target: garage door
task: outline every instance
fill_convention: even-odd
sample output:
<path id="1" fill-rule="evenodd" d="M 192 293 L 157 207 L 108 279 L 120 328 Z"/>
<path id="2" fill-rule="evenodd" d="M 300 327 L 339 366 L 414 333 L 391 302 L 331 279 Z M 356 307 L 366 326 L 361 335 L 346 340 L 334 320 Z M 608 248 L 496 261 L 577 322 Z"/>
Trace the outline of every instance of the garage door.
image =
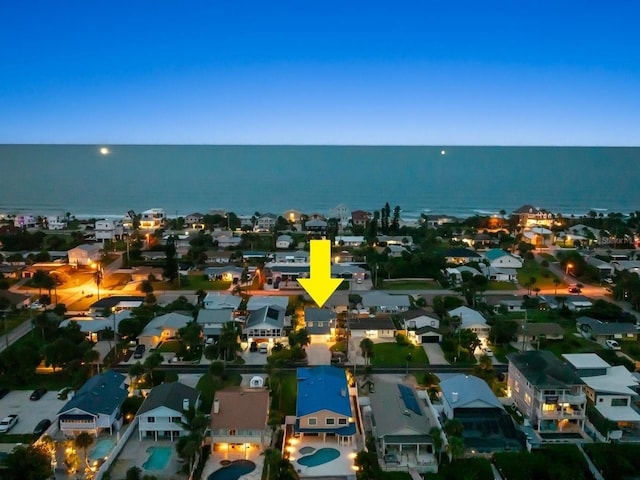
<path id="1" fill-rule="evenodd" d="M 438 343 L 439 339 L 439 336 L 435 335 L 424 335 L 422 336 L 421 337 L 421 341 L 423 344 L 426 343 Z"/>

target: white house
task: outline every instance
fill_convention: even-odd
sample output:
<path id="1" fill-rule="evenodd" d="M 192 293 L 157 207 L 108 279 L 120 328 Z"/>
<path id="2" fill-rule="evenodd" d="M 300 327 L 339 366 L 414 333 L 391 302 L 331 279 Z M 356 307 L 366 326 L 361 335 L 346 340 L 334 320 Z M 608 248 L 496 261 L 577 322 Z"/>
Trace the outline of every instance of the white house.
<path id="1" fill-rule="evenodd" d="M 144 230 L 154 230 L 162 226 L 166 218 L 166 214 L 164 210 L 159 208 L 154 208 L 145 211 L 141 213 L 140 228 Z"/>
<path id="2" fill-rule="evenodd" d="M 280 235 L 276 240 L 276 248 L 281 249 L 289 249 L 293 243 L 293 238 L 289 235 Z"/>
<path id="3" fill-rule="evenodd" d="M 500 249 L 493 249 L 484 253 L 485 259 L 489 262 L 489 266 L 493 268 L 509 269 L 510 268 L 522 268 L 524 261 L 520 256 L 505 251 Z"/>
<path id="4" fill-rule="evenodd" d="M 68 250 L 68 259 L 69 265 L 78 266 L 89 266 L 94 263 L 98 262 L 101 258 L 100 249 L 100 245 L 94 244 L 84 244 Z"/>
<path id="5" fill-rule="evenodd" d="M 137 413 L 139 421 L 139 440 L 146 438 L 153 438 L 156 442 L 159 438 L 173 440 L 188 433 L 182 424 L 186 422 L 185 412 L 191 408 L 198 409 L 199 405 L 199 391 L 179 382 L 161 383 L 153 388 L 140 407 Z"/>
<path id="6" fill-rule="evenodd" d="M 203 301 L 203 305 L 204 309 L 209 309 L 213 310 L 220 309 L 227 309 L 236 310 L 239 306 L 242 300 L 241 297 L 236 296 L 229 294 L 225 294 L 207 293 Z"/>
<path id="7" fill-rule="evenodd" d="M 336 246 L 353 247 L 357 247 L 361 246 L 364 242 L 364 236 L 336 236 L 334 241 L 334 245 Z"/>
<path id="8" fill-rule="evenodd" d="M 118 221 L 104 219 L 96 221 L 95 226 L 95 237 L 97 241 L 105 242 L 107 240 L 111 241 L 122 238 L 123 232 L 123 227 L 122 222 Z"/>
<path id="9" fill-rule="evenodd" d="M 462 329 L 470 330 L 475 333 L 482 342 L 486 344 L 491 328 L 481 313 L 466 306 L 461 306 L 448 312 L 449 316 L 452 317 L 456 316 L 460 318 L 461 322 L 459 328 Z"/>
<path id="10" fill-rule="evenodd" d="M 139 344 L 143 344 L 149 347 L 154 347 L 159 343 L 176 337 L 178 330 L 186 326 L 188 322 L 193 321 L 192 317 L 173 312 L 167 314 L 158 316 L 152 319 L 144 328 L 138 337 Z"/>
<path id="11" fill-rule="evenodd" d="M 277 216 L 273 214 L 268 213 L 259 217 L 254 228 L 254 231 L 259 232 L 268 232 L 272 230 L 275 226 L 277 218 Z"/>

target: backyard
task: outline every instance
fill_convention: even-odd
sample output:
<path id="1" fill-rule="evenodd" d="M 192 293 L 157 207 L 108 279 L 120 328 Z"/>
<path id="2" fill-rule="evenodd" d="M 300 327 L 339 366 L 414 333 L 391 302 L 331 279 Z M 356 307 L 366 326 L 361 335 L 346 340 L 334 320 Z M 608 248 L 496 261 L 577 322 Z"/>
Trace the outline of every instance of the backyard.
<path id="1" fill-rule="evenodd" d="M 421 346 L 405 345 L 401 345 L 396 342 L 391 342 L 387 343 L 375 343 L 373 347 L 374 356 L 371 360 L 372 366 L 385 367 L 407 367 L 421 367 L 429 365 L 428 359 L 424 350 Z M 410 354 L 411 356 L 409 362 L 407 359 Z"/>
<path id="2" fill-rule="evenodd" d="M 526 260 L 522 268 L 518 269 L 517 275 L 518 281 L 521 285 L 526 286 L 533 277 L 537 280 L 533 285 L 533 288 L 547 289 L 556 287 L 554 281 L 557 277 L 546 268 L 537 263 L 535 260 Z M 567 286 L 563 281 L 559 286 Z"/>

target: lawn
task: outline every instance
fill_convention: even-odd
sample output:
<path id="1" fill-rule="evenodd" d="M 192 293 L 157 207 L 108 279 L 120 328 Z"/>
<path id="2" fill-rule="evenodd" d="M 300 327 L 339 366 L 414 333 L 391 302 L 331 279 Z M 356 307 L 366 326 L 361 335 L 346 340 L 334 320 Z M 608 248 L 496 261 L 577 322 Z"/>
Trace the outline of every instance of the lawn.
<path id="1" fill-rule="evenodd" d="M 522 285 L 526 285 L 532 277 L 536 277 L 536 283 L 532 286 L 535 288 L 555 288 L 554 279 L 558 278 L 546 268 L 543 267 L 534 260 L 526 260 L 523 268 L 519 269 L 517 274 L 518 282 Z M 559 285 L 565 285 L 564 282 Z"/>
<path id="2" fill-rule="evenodd" d="M 582 479 L 592 478 L 585 459 L 575 445 L 553 445 L 530 453 L 525 451 L 515 453 L 511 452 L 498 452 L 493 455 L 494 461 L 503 478 L 526 480 Z"/>
<path id="3" fill-rule="evenodd" d="M 374 355 L 371 362 L 372 366 L 387 367 L 407 367 L 407 355 L 411 353 L 412 359 L 409 363 L 409 367 L 421 367 L 429 365 L 428 359 L 424 350 L 421 346 L 405 345 L 400 345 L 395 342 L 387 343 L 374 343 Z"/>
<path id="4" fill-rule="evenodd" d="M 550 262 L 555 262 L 557 261 L 556 257 L 551 254 L 547 253 L 540 253 L 540 256 Z"/>
<path id="5" fill-rule="evenodd" d="M 510 282 L 500 281 L 489 281 L 488 288 L 488 290 L 501 290 L 499 291 L 515 290 L 518 288 L 517 287 L 514 283 Z"/>
<path id="6" fill-rule="evenodd" d="M 493 351 L 495 357 L 499 362 L 507 363 L 506 355 L 516 352 L 518 350 L 509 344 L 505 345 L 492 345 L 491 347 Z"/>
<path id="7" fill-rule="evenodd" d="M 282 372 L 281 377 L 281 388 L 272 388 L 272 394 L 271 411 L 279 411 L 283 416 L 288 415 L 296 415 L 297 383 L 296 372 Z"/>
<path id="8" fill-rule="evenodd" d="M 36 313 L 32 311 L 26 310 L 27 311 L 11 312 L 6 314 L 6 318 L 2 321 L 2 325 L 0 328 L 0 334 L 8 333 L 19 325 L 26 321 L 31 321 L 31 316 L 35 317 Z"/>
<path id="9" fill-rule="evenodd" d="M 560 359 L 562 354 L 573 353 L 592 353 L 604 350 L 601 346 L 593 342 L 587 340 L 581 336 L 577 336 L 572 332 L 565 331 L 565 335 L 563 340 L 550 340 L 540 342 L 540 349 L 548 350 L 555 354 Z"/>
<path id="10" fill-rule="evenodd" d="M 634 444 L 588 444 L 583 447 L 596 466 L 602 473 L 606 480 L 612 479 L 631 478 L 640 470 L 640 445 Z"/>
<path id="11" fill-rule="evenodd" d="M 155 350 L 156 351 L 164 353 L 177 353 L 181 351 L 182 347 L 180 341 L 176 340 L 169 340 L 161 343 Z"/>
<path id="12" fill-rule="evenodd" d="M 400 280 L 396 281 L 390 280 L 384 280 L 382 283 L 382 289 L 387 290 L 437 290 L 442 288 L 436 281 L 432 280 Z"/>

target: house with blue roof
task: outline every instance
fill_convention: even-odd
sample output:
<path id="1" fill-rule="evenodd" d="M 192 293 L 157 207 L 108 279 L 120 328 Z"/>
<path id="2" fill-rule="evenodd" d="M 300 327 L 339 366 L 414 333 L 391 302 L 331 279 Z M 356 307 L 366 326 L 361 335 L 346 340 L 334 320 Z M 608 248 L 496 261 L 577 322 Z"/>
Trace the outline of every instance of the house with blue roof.
<path id="1" fill-rule="evenodd" d="M 297 401 L 296 410 L 295 433 L 301 436 L 321 437 L 323 442 L 334 440 L 341 445 L 347 446 L 354 445 L 358 429 L 355 421 L 354 408 L 357 401 L 356 394 L 350 391 L 345 370 L 331 366 L 317 366 L 319 367 L 297 369 Z"/>
<path id="2" fill-rule="evenodd" d="M 524 260 L 519 256 L 501 249 L 491 249 L 484 253 L 484 257 L 489 263 L 490 267 L 499 269 L 522 268 Z"/>
<path id="3" fill-rule="evenodd" d="M 109 434 L 113 433 L 113 427 L 118 431 L 122 424 L 120 409 L 128 394 L 128 386 L 125 382 L 127 376 L 110 370 L 90 378 L 59 411 L 57 415 L 60 429 L 66 436 L 75 436 L 82 432 L 86 432 L 98 435 L 101 430 L 109 430 Z"/>

